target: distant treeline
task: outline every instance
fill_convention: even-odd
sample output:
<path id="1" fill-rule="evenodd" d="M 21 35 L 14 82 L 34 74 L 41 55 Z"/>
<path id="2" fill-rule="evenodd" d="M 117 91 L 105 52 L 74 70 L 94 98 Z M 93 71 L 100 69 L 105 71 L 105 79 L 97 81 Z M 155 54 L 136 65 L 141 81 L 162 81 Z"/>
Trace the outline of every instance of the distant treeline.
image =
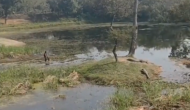
<path id="1" fill-rule="evenodd" d="M 63 19 L 68 18 L 74 18 L 78 20 L 92 21 L 97 22 L 95 21 L 104 22 L 109 22 L 114 18 L 115 21 L 132 21 L 134 4 L 134 0 L 0 0 L 0 17 L 3 18 L 26 18 L 31 20 L 35 22 L 39 21 L 54 21 Z M 139 10 L 138 15 L 139 21 L 158 22 L 186 22 L 190 21 L 190 0 L 139 0 Z"/>

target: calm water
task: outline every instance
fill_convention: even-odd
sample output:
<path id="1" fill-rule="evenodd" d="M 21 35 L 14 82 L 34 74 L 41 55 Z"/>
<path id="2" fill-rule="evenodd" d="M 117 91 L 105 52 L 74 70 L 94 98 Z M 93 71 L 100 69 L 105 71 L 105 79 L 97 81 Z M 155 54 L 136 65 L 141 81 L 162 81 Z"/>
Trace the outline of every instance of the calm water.
<path id="1" fill-rule="evenodd" d="M 30 61 L 26 62 L 10 64 L 1 64 L 0 69 L 13 65 L 18 65 L 27 64 L 35 66 L 40 66 L 44 68 L 57 67 L 64 67 L 69 66 L 76 65 L 92 60 L 98 61 L 109 57 L 113 57 L 112 53 L 111 53 L 113 46 L 108 32 L 108 28 L 94 28 L 85 30 L 65 31 L 58 31 L 42 33 L 37 33 L 25 36 L 20 36 L 16 38 L 12 38 L 28 43 L 30 45 L 35 45 L 39 46 L 43 44 L 51 55 L 64 55 L 68 56 L 71 55 L 71 50 L 76 58 L 73 60 L 56 61 L 52 61 L 52 64 L 46 67 L 43 62 L 39 62 L 35 60 L 31 62 Z M 161 26 L 149 27 L 141 26 L 139 31 L 138 40 L 138 44 L 139 46 L 136 51 L 135 57 L 141 59 L 148 60 L 162 67 L 163 71 L 161 75 L 164 80 L 173 82 L 184 83 L 189 82 L 189 78 L 185 78 L 184 74 L 189 73 L 189 69 L 182 65 L 178 65 L 175 61 L 168 58 L 168 56 L 171 50 L 171 47 L 174 43 L 186 38 L 190 35 L 190 31 L 187 27 L 171 26 Z M 55 106 L 56 110 L 81 110 L 95 110 L 103 108 L 102 103 L 104 103 L 106 99 L 114 93 L 115 89 L 111 87 L 105 87 L 93 86 L 85 84 L 76 88 L 58 92 L 66 94 L 66 100 L 55 100 L 52 98 L 47 98 L 50 96 L 56 95 L 52 93 L 47 95 L 47 93 L 36 91 L 36 93 L 31 94 L 30 98 L 24 99 L 6 107 L 2 106 L 1 110 L 50 110 L 51 106 Z M 119 46 L 117 52 L 118 56 L 125 56 L 128 54 L 129 42 L 124 38 L 119 38 Z M 115 28 L 124 31 L 128 29 L 121 27 L 123 28 Z M 42 54 L 38 55 L 42 57 Z"/>

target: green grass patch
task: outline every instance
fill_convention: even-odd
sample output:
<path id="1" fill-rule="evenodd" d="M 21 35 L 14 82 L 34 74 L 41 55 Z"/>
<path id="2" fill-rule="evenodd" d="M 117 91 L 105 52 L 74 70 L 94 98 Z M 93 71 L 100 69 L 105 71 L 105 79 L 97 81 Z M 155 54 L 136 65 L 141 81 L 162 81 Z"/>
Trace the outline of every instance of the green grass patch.
<path id="1" fill-rule="evenodd" d="M 158 69 L 158 67 L 154 65 L 148 65 L 141 63 L 123 62 L 114 63 L 114 59 L 109 58 L 111 59 L 107 59 L 97 62 L 88 63 L 78 67 L 76 70 L 77 71 L 84 76 L 85 79 L 96 84 L 103 85 L 115 85 L 119 86 L 120 85 L 122 86 L 135 83 L 135 82 L 137 83 L 143 81 L 147 80 L 146 79 L 145 75 L 141 74 L 140 70 L 143 68 L 147 70 L 150 74 L 150 77 L 154 77 L 156 74 L 154 70 L 154 69 Z"/>
<path id="2" fill-rule="evenodd" d="M 0 97 L 4 95 L 11 95 L 11 91 L 14 87 L 20 83 L 24 83 L 23 84 L 27 81 L 31 83 L 31 84 L 40 83 L 38 82 L 43 82 L 47 76 L 52 75 L 58 78 L 62 77 L 63 78 L 67 76 L 68 76 L 69 73 L 65 72 L 63 68 L 50 69 L 46 70 L 47 69 L 41 69 L 36 67 L 26 66 L 22 66 L 18 67 L 12 67 L 7 70 L 3 71 L 0 72 L 0 88 L 1 86 L 0 93 Z M 56 89 L 58 84 L 57 82 L 55 83 L 53 82 L 52 84 L 48 83 L 47 84 L 44 88 L 49 89 Z"/>
<path id="3" fill-rule="evenodd" d="M 113 105 L 114 103 L 114 106 L 111 106 L 110 109 L 113 110 L 124 110 L 128 109 L 135 104 L 136 95 L 135 94 L 133 90 L 131 89 L 123 88 L 119 88 L 112 98 L 111 101 Z"/>
<path id="4" fill-rule="evenodd" d="M 21 47 L 10 47 L 0 46 L 0 53 L 2 58 L 7 57 L 13 57 L 19 55 L 29 55 L 40 52 L 40 48 L 34 46 L 32 47 L 27 46 Z"/>
<path id="5" fill-rule="evenodd" d="M 5 32 L 14 31 L 18 30 L 18 31 L 22 30 L 35 29 L 45 28 L 50 27 L 65 26 L 74 25 L 78 25 L 82 23 L 82 22 L 75 20 L 61 20 L 63 21 L 55 22 L 51 22 L 35 23 L 20 24 L 18 25 L 5 25 L 0 27 L 1 32 Z"/>
<path id="6" fill-rule="evenodd" d="M 190 107 L 190 99 L 189 101 L 190 95 L 190 89 L 176 84 L 164 82 L 162 81 L 158 81 L 150 82 L 152 81 L 147 81 L 142 83 L 141 84 L 141 85 L 137 87 L 138 86 L 130 86 L 124 88 L 122 87 L 118 89 L 118 90 L 111 99 L 111 104 L 110 109 L 113 110 L 129 110 L 130 108 L 144 106 L 148 105 L 148 106 L 153 108 L 156 110 L 162 110 L 167 109 L 165 110 L 178 109 L 186 109 Z"/>
<path id="7" fill-rule="evenodd" d="M 109 27 L 110 25 L 110 23 L 104 23 L 92 24 L 88 24 L 84 22 L 76 21 L 78 22 L 74 21 L 70 22 L 71 21 L 66 22 L 64 21 L 61 21 L 57 22 L 52 22 L 36 23 L 21 24 L 17 25 L 6 25 L 0 26 L 0 31 L 1 29 L 0 35 L 5 36 L 17 35 L 25 33 L 30 33 L 45 32 L 49 31 L 64 30 L 77 30 L 88 29 L 98 27 Z M 115 23 L 114 26 L 119 27 L 127 26 L 129 24 L 121 23 Z"/>
<path id="8" fill-rule="evenodd" d="M 5 95 L 10 95 L 11 91 L 14 87 L 20 83 L 25 83 L 28 79 L 31 82 L 38 82 L 42 80 L 43 80 L 43 78 L 42 71 L 36 68 L 35 68 L 24 66 L 20 67 L 14 67 L 7 69 L 9 70 L 1 71 L 0 74 L 0 81 L 1 87 L 0 92 L 0 96 Z"/>

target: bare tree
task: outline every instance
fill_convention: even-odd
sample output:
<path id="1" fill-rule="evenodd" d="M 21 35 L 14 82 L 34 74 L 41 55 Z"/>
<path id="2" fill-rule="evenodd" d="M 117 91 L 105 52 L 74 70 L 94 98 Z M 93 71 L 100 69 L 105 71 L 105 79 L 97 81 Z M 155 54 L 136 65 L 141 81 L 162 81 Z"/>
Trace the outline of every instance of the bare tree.
<path id="1" fill-rule="evenodd" d="M 134 30 L 132 37 L 130 48 L 128 56 L 133 57 L 133 56 L 135 53 L 136 47 L 137 49 L 137 45 L 138 31 L 138 20 L 137 22 L 138 17 L 137 19 L 138 15 L 137 17 L 138 11 L 138 0 L 135 0 L 134 3 L 134 21 L 133 25 L 134 29 L 133 32 Z"/>
<path id="2" fill-rule="evenodd" d="M 116 19 L 124 18 L 130 15 L 132 11 L 131 8 L 132 8 L 131 5 L 132 4 L 131 0 L 105 0 L 106 2 L 105 1 L 105 6 L 103 5 L 106 9 L 108 14 L 111 16 L 112 16 L 112 20 L 111 21 L 110 26 L 112 29 L 113 23 L 115 20 Z"/>

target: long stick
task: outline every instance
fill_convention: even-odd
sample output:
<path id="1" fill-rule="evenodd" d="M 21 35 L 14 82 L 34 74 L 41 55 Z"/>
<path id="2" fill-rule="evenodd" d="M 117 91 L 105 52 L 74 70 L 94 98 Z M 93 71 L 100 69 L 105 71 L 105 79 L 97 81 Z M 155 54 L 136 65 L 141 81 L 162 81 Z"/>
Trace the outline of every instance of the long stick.
<path id="1" fill-rule="evenodd" d="M 117 38 L 115 38 L 115 44 L 112 52 L 113 52 L 116 62 L 118 61 L 117 54 L 116 54 L 117 42 Z"/>

